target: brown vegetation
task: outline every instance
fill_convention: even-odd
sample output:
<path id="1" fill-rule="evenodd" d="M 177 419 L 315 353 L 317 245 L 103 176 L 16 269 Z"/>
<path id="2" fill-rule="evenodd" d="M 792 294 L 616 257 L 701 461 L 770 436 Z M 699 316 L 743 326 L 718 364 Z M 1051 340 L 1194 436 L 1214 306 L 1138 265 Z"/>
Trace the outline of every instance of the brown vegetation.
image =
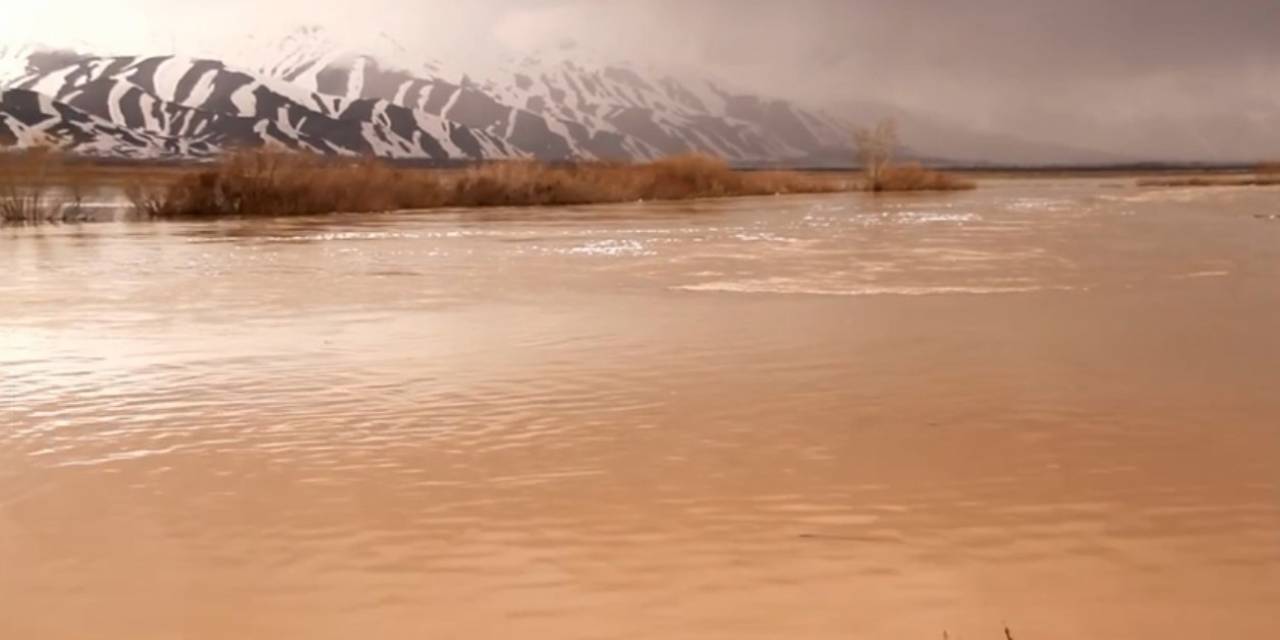
<path id="1" fill-rule="evenodd" d="M 1280 186 L 1280 174 L 1258 173 L 1260 174 L 1231 177 L 1219 177 L 1197 176 L 1170 178 L 1157 178 L 1138 180 L 1138 186 L 1143 187 L 1233 187 Z"/>
<path id="2" fill-rule="evenodd" d="M 884 119 L 873 128 L 859 128 L 855 130 L 854 140 L 859 162 L 865 175 L 868 190 L 879 191 L 883 174 L 891 165 L 894 153 L 899 143 L 896 122 L 892 119 Z"/>
<path id="3" fill-rule="evenodd" d="M 874 192 L 907 191 L 945 191 L 975 189 L 976 183 L 942 172 L 925 168 L 917 163 L 898 165 L 893 164 L 893 155 L 899 144 L 896 122 L 892 119 L 884 119 L 873 128 L 860 128 L 855 131 L 854 140 L 859 163 L 864 173 L 863 190 Z"/>
<path id="4" fill-rule="evenodd" d="M 1137 184 L 1141 187 L 1235 187 L 1280 186 L 1280 162 L 1262 162 L 1255 166 L 1252 173 L 1229 173 L 1225 175 L 1186 175 L 1182 176 L 1150 178 L 1139 180 Z"/>
<path id="5" fill-rule="evenodd" d="M 459 171 L 401 169 L 376 160 L 338 161 L 312 156 L 262 151 L 232 154 L 215 165 L 185 174 L 163 186 L 130 186 L 126 193 L 140 212 L 155 217 L 210 217 L 256 215 L 301 215 L 335 212 L 361 212 L 448 207 L 540 206 L 803 193 L 825 193 L 843 190 L 844 184 L 828 178 L 792 172 L 735 172 L 722 161 L 698 155 L 681 156 L 641 165 L 597 164 L 554 166 L 532 162 L 490 163 Z"/>
<path id="6" fill-rule="evenodd" d="M 875 181 L 867 184 L 867 190 L 875 192 L 916 191 L 942 191 L 969 190 L 977 188 L 975 182 L 947 173 L 926 168 L 916 163 L 909 163 L 901 165 L 893 165 L 883 168 Z"/>
<path id="7" fill-rule="evenodd" d="M 23 223 L 76 220 L 83 216 L 83 199 L 96 184 L 86 164 L 73 161 L 58 153 L 44 148 L 33 148 L 20 151 L 0 153 L 0 222 Z"/>
<path id="8" fill-rule="evenodd" d="M 0 222 L 74 221 L 84 219 L 83 198 L 99 189 L 124 193 L 140 216 L 155 218 L 306 215 L 339 212 L 368 212 L 455 207 L 504 207 L 580 205 L 644 201 L 854 191 L 946 190 L 972 188 L 974 183 L 913 165 L 882 165 L 873 182 L 862 183 L 841 172 L 735 171 L 721 160 L 701 155 L 678 156 L 644 164 L 589 163 L 558 165 L 522 161 L 489 163 L 462 169 L 405 168 L 374 159 L 338 159 L 273 151 L 247 151 L 228 155 L 214 163 L 177 165 L 102 163 L 70 158 L 45 149 L 0 154 Z"/>

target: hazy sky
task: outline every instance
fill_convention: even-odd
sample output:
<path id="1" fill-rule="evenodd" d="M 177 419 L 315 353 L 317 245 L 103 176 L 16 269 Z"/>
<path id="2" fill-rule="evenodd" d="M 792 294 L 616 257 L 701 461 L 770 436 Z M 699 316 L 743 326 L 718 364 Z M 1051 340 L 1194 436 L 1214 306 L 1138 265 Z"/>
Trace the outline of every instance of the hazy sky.
<path id="1" fill-rule="evenodd" d="M 466 0 L 368 0 L 336 2 L 292 0 L 47 0 L 11 3 L 0 29 L 2 41 L 78 42 L 125 51 L 230 43 L 255 33 L 268 38 L 295 24 L 317 24 L 337 30 L 354 43 L 386 33 L 425 55 L 463 59 L 477 48 L 532 48 L 572 40 L 608 55 L 710 74 L 740 86 L 831 106 L 870 102 L 889 103 L 972 128 L 1137 155 L 1187 158 L 1280 156 L 1280 0 Z"/>

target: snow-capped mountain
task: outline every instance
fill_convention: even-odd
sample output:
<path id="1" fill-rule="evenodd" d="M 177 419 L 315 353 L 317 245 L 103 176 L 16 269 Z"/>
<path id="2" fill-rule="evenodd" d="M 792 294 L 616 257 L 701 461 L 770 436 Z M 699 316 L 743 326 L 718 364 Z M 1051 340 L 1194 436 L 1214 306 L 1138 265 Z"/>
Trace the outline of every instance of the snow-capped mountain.
<path id="1" fill-rule="evenodd" d="M 682 78 L 632 64 L 591 64 L 592 55 L 579 56 L 575 47 L 513 59 L 477 83 L 497 100 L 549 116 L 579 122 L 588 127 L 610 129 L 642 141 L 661 155 L 696 150 L 741 160 L 801 159 L 818 154 L 832 146 L 843 146 L 848 138 L 848 126 L 820 113 L 803 109 L 787 101 L 734 93 L 709 80 Z"/>
<path id="2" fill-rule="evenodd" d="M 270 145 L 322 153 L 346 155 L 371 154 L 384 157 L 441 160 L 493 158 L 510 155 L 502 141 L 426 113 L 375 100 L 350 100 L 307 91 L 295 85 L 227 67 L 219 61 L 160 56 L 144 57 L 78 58 L 45 65 L 33 58 L 25 74 L 9 82 L 8 87 L 35 92 L 130 130 L 196 142 L 215 152 L 235 147 Z"/>
<path id="3" fill-rule="evenodd" d="M 98 153 L 137 141 L 128 155 L 213 155 L 229 149 L 269 145 L 319 153 L 446 161 L 534 157 L 545 160 L 642 160 L 695 151 L 719 156 L 734 162 L 811 164 L 827 158 L 848 159 L 848 126 L 826 115 L 798 107 L 786 101 L 733 93 L 710 81 L 681 79 L 636 65 L 588 63 L 584 53 L 566 48 L 545 55 L 497 57 L 494 62 L 469 64 L 417 58 L 388 38 L 365 49 L 339 45 L 321 30 L 308 27 L 275 41 L 262 40 L 244 48 L 228 47 L 226 58 L 172 56 L 113 56 L 12 45 L 0 48 L 0 87 L 40 95 L 50 130 L 61 114 L 76 114 L 75 123 L 90 118 L 106 137 L 100 145 L 75 135 L 59 143 Z M 32 126 L 30 109 L 21 113 L 0 109 L 0 122 L 9 130 Z"/>
<path id="4" fill-rule="evenodd" d="M 504 139 L 522 151 L 549 160 L 576 158 L 639 160 L 694 151 L 712 154 L 737 162 L 803 162 L 847 151 L 848 126 L 824 114 L 802 109 L 786 101 L 732 93 L 707 80 L 690 81 L 631 65 L 583 62 L 592 57 L 568 48 L 541 55 L 511 56 L 495 65 L 471 66 L 430 61 L 417 64 L 394 64 L 369 54 L 340 48 L 314 28 L 294 33 L 270 49 L 276 56 L 258 67 L 265 74 L 319 93 L 381 100 L 453 120 Z"/>
<path id="5" fill-rule="evenodd" d="M 106 119 L 85 112 L 35 92 L 19 89 L 0 90 L 0 146 L 16 146 L 23 147 L 44 146 L 70 150 L 85 155 L 104 157 L 145 158 L 168 157 L 190 157 L 207 155 L 215 151 L 202 141 L 162 136 L 117 125 Z"/>

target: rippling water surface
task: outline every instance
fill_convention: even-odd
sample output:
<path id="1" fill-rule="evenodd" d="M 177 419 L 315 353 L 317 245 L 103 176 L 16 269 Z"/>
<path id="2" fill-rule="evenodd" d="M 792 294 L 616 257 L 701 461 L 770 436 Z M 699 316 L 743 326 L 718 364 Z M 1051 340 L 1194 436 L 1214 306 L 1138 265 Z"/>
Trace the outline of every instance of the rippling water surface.
<path id="1" fill-rule="evenodd" d="M 1102 180 L 992 182 L 973 194 L 877 198 L 849 195 L 535 211 L 486 211 L 172 224 L 112 224 L 0 229 L 0 637 L 41 639 L 658 638 L 1002 638 L 1004 624 L 1035 640 L 1280 637 L 1280 222 L 1280 190 L 1142 190 Z"/>

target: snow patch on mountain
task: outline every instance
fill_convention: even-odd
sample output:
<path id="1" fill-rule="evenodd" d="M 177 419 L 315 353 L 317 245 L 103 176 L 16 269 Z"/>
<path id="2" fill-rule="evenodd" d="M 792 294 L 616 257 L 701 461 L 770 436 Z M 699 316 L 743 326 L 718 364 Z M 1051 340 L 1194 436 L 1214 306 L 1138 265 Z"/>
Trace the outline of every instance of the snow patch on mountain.
<path id="1" fill-rule="evenodd" d="M 391 158 L 446 160 L 500 158 L 513 155 L 503 141 L 427 113 L 418 113 L 384 101 L 346 98 L 313 92 L 277 78 L 269 78 L 226 66 L 221 61 L 170 56 L 85 58 L 60 68 L 32 71 L 11 82 L 11 86 L 51 96 L 117 124 L 155 134 L 193 137 L 221 149 L 268 144 L 309 151 L 345 155 L 371 154 Z"/>
<path id="2" fill-rule="evenodd" d="M 154 136 L 186 139 L 211 152 L 246 146 L 274 145 L 322 153 L 444 160 L 534 157 L 551 161 L 594 160 L 645 160 L 688 152 L 709 153 L 735 162 L 811 164 L 824 155 L 848 158 L 848 127 L 834 119 L 784 101 L 731 92 L 708 80 L 683 78 L 638 64 L 594 61 L 605 58 L 567 47 L 531 55 L 492 55 L 486 60 L 449 61 L 416 59 L 389 36 L 353 47 L 320 28 L 303 28 L 277 40 L 249 38 L 220 57 L 156 56 L 96 56 L 22 46 L 0 48 L 0 80 L 5 86 L 32 91 L 110 123 Z"/>
<path id="3" fill-rule="evenodd" d="M 0 90 L 0 146 L 51 147 L 91 156 L 141 158 L 187 157 L 207 155 L 212 150 L 201 142 L 160 136 L 119 126 L 106 119 L 85 112 L 35 92 L 19 89 Z"/>
<path id="4" fill-rule="evenodd" d="M 468 61 L 467 66 L 431 61 L 421 63 L 344 47 L 322 30 L 308 29 L 295 32 L 267 49 L 275 56 L 256 64 L 263 73 L 298 85 L 309 91 L 354 98 L 374 98 L 462 123 L 508 141 L 515 148 L 546 160 L 588 159 L 641 160 L 688 152 L 708 153 L 739 162 L 804 162 L 836 148 L 838 154 L 848 151 L 848 127 L 826 115 L 801 109 L 788 102 L 730 93 L 705 80 L 692 82 L 640 66 L 621 63 L 589 64 L 581 51 L 562 49 L 544 54 L 496 57 L 494 62 Z"/>

